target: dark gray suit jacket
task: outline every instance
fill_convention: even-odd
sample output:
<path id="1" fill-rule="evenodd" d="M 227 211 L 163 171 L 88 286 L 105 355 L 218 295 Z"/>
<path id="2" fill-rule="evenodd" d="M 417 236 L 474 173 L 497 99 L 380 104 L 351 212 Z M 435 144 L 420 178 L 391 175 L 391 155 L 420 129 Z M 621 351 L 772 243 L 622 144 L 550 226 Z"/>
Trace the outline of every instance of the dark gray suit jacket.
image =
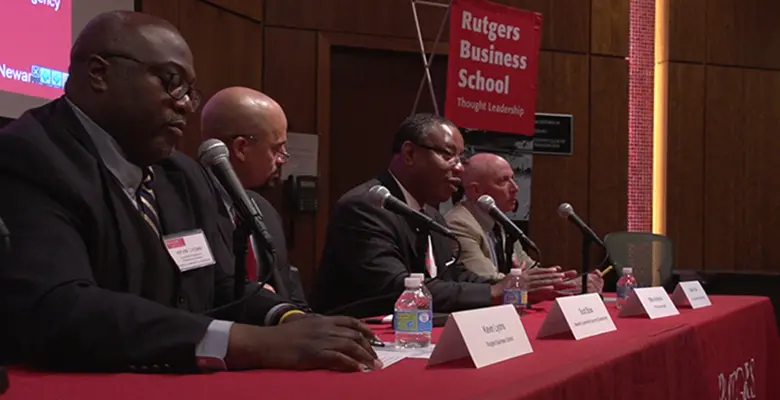
<path id="1" fill-rule="evenodd" d="M 339 313 L 359 317 L 376 316 L 392 313 L 395 300 L 404 291 L 404 278 L 414 272 L 427 274 L 424 259 L 428 236 L 418 234 L 416 229 L 404 218 L 386 210 L 375 207 L 366 196 L 368 189 L 375 185 L 381 184 L 389 189 L 393 196 L 404 201 L 404 193 L 387 170 L 376 179 L 364 183 L 345 194 L 336 204 L 329 222 L 325 246 L 310 301 L 315 311 L 325 313 L 340 307 Z M 427 285 L 433 296 L 433 312 L 450 312 L 492 305 L 489 281 L 469 271 L 459 262 L 446 266 L 453 258 L 453 241 L 437 233 L 431 233 L 432 246 L 440 277 Z M 442 216 L 434 208 L 426 207 L 426 213 L 440 223 L 446 225 Z M 364 300 L 384 296 L 381 300 Z M 357 301 L 366 301 L 360 304 L 349 305 Z"/>

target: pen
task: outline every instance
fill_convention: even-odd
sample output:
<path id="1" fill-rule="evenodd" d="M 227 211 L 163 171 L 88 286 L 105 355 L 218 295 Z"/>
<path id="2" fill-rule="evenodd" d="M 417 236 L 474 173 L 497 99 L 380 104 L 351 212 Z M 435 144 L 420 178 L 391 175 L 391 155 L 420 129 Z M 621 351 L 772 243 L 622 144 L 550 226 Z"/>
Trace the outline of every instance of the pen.
<path id="1" fill-rule="evenodd" d="M 375 336 L 371 339 L 370 338 L 370 343 L 372 346 L 379 347 L 385 347 L 385 346 L 384 342 L 380 340 Z"/>
<path id="2" fill-rule="evenodd" d="M 613 266 L 611 265 L 607 267 L 607 268 L 600 272 L 602 277 L 612 270 L 613 268 Z"/>

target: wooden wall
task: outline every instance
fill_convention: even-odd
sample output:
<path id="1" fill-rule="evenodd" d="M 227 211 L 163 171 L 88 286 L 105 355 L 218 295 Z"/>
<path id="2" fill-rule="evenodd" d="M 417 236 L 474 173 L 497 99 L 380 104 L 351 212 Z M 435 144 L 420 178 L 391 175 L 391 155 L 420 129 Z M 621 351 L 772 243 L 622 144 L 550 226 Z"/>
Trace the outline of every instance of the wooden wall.
<path id="1" fill-rule="evenodd" d="M 780 273 L 780 119 L 780 26 L 776 20 L 780 12 L 780 2 L 773 0 L 686 0 L 669 2 L 669 41 L 667 63 L 669 72 L 667 233 L 677 244 L 677 267 L 698 270 Z"/>
<path id="2" fill-rule="evenodd" d="M 290 131 L 320 134 L 321 209 L 316 216 L 295 217 L 295 241 L 291 251 L 292 263 L 301 268 L 304 285 L 309 287 L 320 250 L 331 203 L 341 189 L 359 183 L 358 178 L 376 175 L 390 157 L 387 139 L 411 109 L 422 68 L 416 48 L 416 36 L 411 6 L 406 0 L 142 0 L 141 10 L 166 18 L 178 26 L 194 51 L 199 84 L 207 96 L 228 85 L 243 85 L 263 90 L 283 104 L 290 121 Z M 579 267 L 580 233 L 555 214 L 559 203 L 570 202 L 584 219 L 589 221 L 600 234 L 626 229 L 628 74 L 629 0 L 504 0 L 499 2 L 544 14 L 538 88 L 538 112 L 573 113 L 575 124 L 574 156 L 538 156 L 534 157 L 531 226 L 532 235 L 545 254 L 545 262 L 571 267 Z M 438 8 L 420 7 L 421 26 L 426 40 L 433 41 L 444 11 Z M 193 154 L 198 145 L 197 124 L 193 118 L 183 149 Z M 288 219 L 290 215 L 277 189 L 269 196 Z M 377 137 L 375 144 L 368 146 L 344 138 Z M 345 159 L 352 163 L 354 173 L 341 173 Z M 439 84 L 437 97 L 441 97 L 445 86 Z M 430 99 L 423 101 L 423 109 L 429 108 Z M 440 71 L 435 80 L 443 80 Z"/>

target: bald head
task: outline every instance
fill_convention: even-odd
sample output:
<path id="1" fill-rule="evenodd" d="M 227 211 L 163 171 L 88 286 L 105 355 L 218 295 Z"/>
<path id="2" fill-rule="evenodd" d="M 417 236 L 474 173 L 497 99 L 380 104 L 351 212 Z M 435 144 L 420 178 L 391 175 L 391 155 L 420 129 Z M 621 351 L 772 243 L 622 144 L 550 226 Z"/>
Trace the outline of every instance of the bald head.
<path id="1" fill-rule="evenodd" d="M 181 139 L 186 123 L 186 115 L 197 107 L 199 95 L 194 88 L 195 74 L 191 50 L 176 28 L 165 20 L 144 13 L 125 11 L 111 11 L 94 17 L 80 33 L 72 47 L 68 78 L 65 89 L 66 96 L 100 126 L 116 139 L 129 161 L 140 166 L 152 164 L 168 156 Z"/>
<path id="2" fill-rule="evenodd" d="M 160 43 L 166 41 L 184 42 L 174 26 L 167 21 L 144 13 L 128 11 L 111 11 L 99 15 L 91 20 L 80 33 L 71 49 L 70 60 L 71 66 L 70 75 L 78 75 L 79 67 L 84 65 L 93 54 L 120 54 L 143 58 L 154 54 L 156 49 Z"/>
<path id="3" fill-rule="evenodd" d="M 218 92 L 208 100 L 201 114 L 201 128 L 204 139 L 216 138 L 225 142 L 230 151 L 230 158 L 239 178 L 246 188 L 256 188 L 272 184 L 279 177 L 281 165 L 288 159 L 284 148 L 287 138 L 287 118 L 281 106 L 269 96 L 253 89 L 242 87 L 229 87 Z"/>
<path id="4" fill-rule="evenodd" d="M 478 153 L 468 159 L 461 177 L 465 194 L 468 199 L 475 201 L 481 196 L 486 194 L 491 196 L 496 202 L 497 207 L 505 212 L 511 211 L 514 207 L 518 187 L 514 181 L 514 172 L 508 161 L 502 157 L 491 153 Z"/>
<path id="5" fill-rule="evenodd" d="M 208 100 L 201 114 L 201 121 L 202 133 L 205 139 L 216 138 L 225 141 L 236 135 L 255 135 L 258 140 L 265 140 L 282 130 L 286 130 L 287 123 L 285 114 L 281 107 L 275 100 L 263 93 L 249 88 L 241 87 L 229 87 L 218 92 Z"/>

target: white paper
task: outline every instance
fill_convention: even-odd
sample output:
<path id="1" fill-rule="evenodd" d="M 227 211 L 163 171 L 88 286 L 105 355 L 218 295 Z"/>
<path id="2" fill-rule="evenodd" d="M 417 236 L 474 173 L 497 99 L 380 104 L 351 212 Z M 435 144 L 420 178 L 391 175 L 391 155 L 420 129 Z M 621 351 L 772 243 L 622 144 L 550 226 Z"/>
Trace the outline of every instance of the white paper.
<path id="1" fill-rule="evenodd" d="M 288 133 L 286 147 L 290 155 L 289 161 L 282 166 L 282 178 L 287 179 L 290 175 L 295 176 L 318 176 L 318 135 L 314 134 L 296 133 Z"/>
<path id="2" fill-rule="evenodd" d="M 384 350 L 375 348 L 375 351 L 379 359 L 383 363 L 383 368 L 386 368 L 406 358 L 407 358 L 407 354 L 403 352 L 391 351 Z"/>
<path id="3" fill-rule="evenodd" d="M 619 314 L 619 317 L 633 316 L 643 314 L 647 314 L 650 319 L 666 317 L 679 314 L 679 312 L 664 289 L 663 287 L 651 287 L 647 288 L 636 288 L 631 292 Z"/>
<path id="4" fill-rule="evenodd" d="M 689 281 L 685 282 L 679 282 L 672 295 L 672 300 L 676 306 L 690 305 L 692 309 L 696 309 L 704 307 L 711 306 L 711 302 L 706 292 L 699 281 Z"/>

